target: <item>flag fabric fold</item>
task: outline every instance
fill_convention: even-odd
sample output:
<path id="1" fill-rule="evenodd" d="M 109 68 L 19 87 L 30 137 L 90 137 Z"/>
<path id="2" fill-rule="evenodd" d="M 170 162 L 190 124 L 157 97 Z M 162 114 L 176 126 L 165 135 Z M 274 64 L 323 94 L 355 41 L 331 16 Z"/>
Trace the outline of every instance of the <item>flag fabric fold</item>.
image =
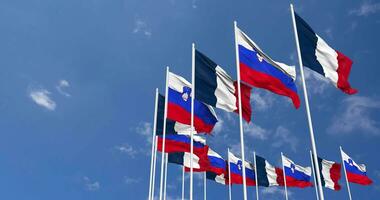
<path id="1" fill-rule="evenodd" d="M 184 166 L 190 168 L 191 156 L 192 155 L 188 152 L 177 152 L 173 153 L 168 153 L 168 162 Z M 201 170 L 207 168 L 208 164 L 209 163 L 205 162 L 207 159 L 208 158 L 205 159 L 204 157 L 208 156 L 204 154 L 193 154 L 193 170 Z"/>
<path id="2" fill-rule="evenodd" d="M 242 160 L 238 158 L 233 154 L 230 151 L 228 155 L 229 157 L 229 162 L 230 170 L 231 184 L 243 184 L 243 176 L 242 172 L 243 168 L 243 164 Z M 246 184 L 249 186 L 254 186 L 256 185 L 255 178 L 254 165 L 246 161 L 244 161 L 244 167 L 246 174 Z"/>
<path id="3" fill-rule="evenodd" d="M 284 185 L 283 178 L 283 172 L 281 168 L 278 168 L 273 166 L 264 158 L 257 155 L 256 156 L 256 161 L 257 175 L 258 185 L 261 186 L 267 187 L 276 186 L 282 186 Z"/>
<path id="4" fill-rule="evenodd" d="M 367 176 L 366 171 L 366 166 L 363 164 L 358 164 L 349 156 L 345 153 L 346 152 L 341 151 L 342 158 L 344 162 L 345 167 L 348 181 L 352 183 L 356 183 L 362 185 L 368 185 L 372 184 L 372 180 Z"/>
<path id="5" fill-rule="evenodd" d="M 191 142 L 191 138 L 187 136 L 183 135 L 166 135 L 165 138 L 165 153 L 184 152 L 188 152 L 190 153 Z M 207 144 L 206 146 L 205 144 L 205 140 L 202 138 L 198 136 L 194 136 L 193 139 L 194 154 L 205 155 L 207 156 L 208 148 Z M 162 152 L 162 145 L 164 140 L 163 136 L 158 136 L 158 141 L 157 143 L 158 151 Z"/>
<path id="6" fill-rule="evenodd" d="M 292 101 L 295 107 L 299 108 L 300 104 L 300 100 L 297 92 L 297 88 L 295 82 L 296 74 L 294 66 L 289 66 L 283 63 L 278 62 L 274 61 L 261 50 L 245 33 L 238 29 L 237 32 L 237 38 L 239 58 L 240 72 L 241 80 L 252 86 L 265 89 L 277 94 L 289 97 Z"/>
<path id="7" fill-rule="evenodd" d="M 323 186 L 332 190 L 339 190 L 342 188 L 341 187 L 338 182 L 341 177 L 341 165 L 342 164 L 331 161 L 326 160 L 319 157 L 318 158 L 318 164 L 321 176 L 322 176 L 321 179 L 322 186 Z"/>
<path id="8" fill-rule="evenodd" d="M 291 160 L 285 156 L 282 156 L 282 161 L 284 169 L 284 172 L 286 180 L 286 186 L 289 187 L 298 187 L 303 188 L 308 187 L 313 185 L 310 181 L 311 175 L 311 167 L 303 167 L 299 165 L 297 165 Z"/>
<path id="9" fill-rule="evenodd" d="M 219 175 L 213 172 L 207 171 L 206 174 L 206 178 L 208 179 L 224 185 L 228 184 L 227 180 L 225 176 L 225 173 L 221 174 L 219 174 Z"/>
<path id="10" fill-rule="evenodd" d="M 357 90 L 351 87 L 348 81 L 352 65 L 352 60 L 340 52 L 330 47 L 320 36 L 316 34 L 310 26 L 296 13 L 294 13 L 297 29 L 297 31 L 302 58 L 303 65 L 309 68 L 325 77 L 336 87 L 343 91 L 343 92 L 351 95 L 357 93 Z"/>

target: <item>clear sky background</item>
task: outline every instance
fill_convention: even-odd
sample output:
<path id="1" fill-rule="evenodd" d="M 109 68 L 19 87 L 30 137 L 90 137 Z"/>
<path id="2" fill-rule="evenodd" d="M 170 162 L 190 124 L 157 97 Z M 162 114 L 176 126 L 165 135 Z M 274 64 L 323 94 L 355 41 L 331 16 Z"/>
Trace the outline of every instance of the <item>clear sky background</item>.
<path id="1" fill-rule="evenodd" d="M 198 49 L 210 57 L 236 78 L 233 26 L 233 20 L 273 59 L 297 66 L 295 47 L 288 1 L 270 1 L 170 0 L 67 0 L 63 1 L 33 0 L 0 0 L 0 199 L 35 200 L 53 199 L 58 200 L 106 200 L 145 199 L 148 191 L 150 160 L 150 143 L 154 104 L 154 91 L 156 87 L 164 92 L 165 66 L 170 65 L 172 71 L 190 80 L 191 67 L 191 43 L 195 42 Z M 340 162 L 339 144 L 358 162 L 367 164 L 368 175 L 375 181 L 372 186 L 367 187 L 351 184 L 353 199 L 374 199 L 380 196 L 380 163 L 378 154 L 380 138 L 380 113 L 379 68 L 380 2 L 375 0 L 329 1 L 306 0 L 294 2 L 296 10 L 330 45 L 354 60 L 350 81 L 360 92 L 353 96 L 345 95 L 315 74 L 306 71 L 310 102 L 318 151 L 320 157 Z M 297 111 L 287 98 L 275 95 L 260 89 L 252 89 L 253 124 L 245 125 L 246 155 L 251 161 L 253 150 L 276 165 L 280 165 L 280 151 L 301 165 L 310 166 L 309 152 L 310 142 L 301 86 L 299 79 L 297 83 L 302 107 Z M 228 146 L 235 154 L 239 154 L 239 132 L 237 115 L 217 110 L 219 122 L 212 136 L 207 137 L 208 144 L 225 158 Z M 180 198 L 181 171 L 179 166 L 169 165 L 168 199 Z M 228 199 L 227 187 L 208 181 L 208 199 Z M 311 199 L 315 197 L 314 188 L 302 189 L 290 189 L 290 199 Z M 259 189 L 262 199 L 284 199 L 282 188 Z M 348 199 L 343 176 L 340 182 L 343 188 L 339 193 L 325 189 L 326 199 Z M 195 181 L 195 199 L 202 199 L 202 179 L 197 175 Z M 233 186 L 233 199 L 242 199 L 241 186 Z M 249 187 L 249 198 L 254 199 L 254 187 Z"/>

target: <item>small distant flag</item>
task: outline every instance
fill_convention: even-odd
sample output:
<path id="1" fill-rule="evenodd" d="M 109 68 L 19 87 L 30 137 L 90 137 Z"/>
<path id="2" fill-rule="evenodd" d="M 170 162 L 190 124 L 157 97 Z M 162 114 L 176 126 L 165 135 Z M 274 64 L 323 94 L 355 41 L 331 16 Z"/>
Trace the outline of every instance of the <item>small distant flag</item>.
<path id="1" fill-rule="evenodd" d="M 184 152 L 190 152 L 191 142 L 191 138 L 187 136 L 183 135 L 166 135 L 165 144 L 165 153 Z M 205 140 L 202 138 L 198 136 L 193 136 L 193 141 L 194 153 L 202 155 L 203 154 L 207 155 L 208 150 L 208 146 L 206 145 L 205 144 Z M 162 152 L 162 148 L 163 140 L 164 142 L 163 136 L 158 136 L 158 144 L 157 142 L 158 151 Z"/>
<path id="2" fill-rule="evenodd" d="M 168 162 L 184 166 L 190 168 L 191 156 L 191 154 L 187 152 L 176 152 L 174 153 L 169 153 L 168 156 Z M 209 163 L 205 162 L 207 159 L 203 158 L 208 156 L 205 154 L 193 154 L 193 170 L 204 170 L 207 168 L 208 164 Z"/>
<path id="3" fill-rule="evenodd" d="M 351 157 L 349 157 L 342 149 L 341 152 L 342 159 L 344 162 L 346 172 L 348 181 L 354 183 L 356 183 L 362 185 L 368 185 L 372 184 L 372 180 L 367 176 L 366 171 L 366 166 L 363 164 L 358 164 L 354 161 L 353 161 Z"/>
<path id="4" fill-rule="evenodd" d="M 297 165 L 291 160 L 285 156 L 282 156 L 282 160 L 283 166 L 285 171 L 284 172 L 286 179 L 286 186 L 289 187 L 298 187 L 302 188 L 312 186 L 312 183 L 310 182 L 311 174 L 311 167 L 303 167 L 299 165 Z"/>
<path id="5" fill-rule="evenodd" d="M 173 73 L 169 72 L 169 76 L 168 101 L 168 118 L 174 121 L 189 125 L 191 124 L 191 84 L 182 77 L 178 76 Z M 195 99 L 194 102 L 194 124 L 195 130 L 199 133 L 201 132 L 210 133 L 218 120 L 214 111 L 212 107 L 201 102 Z"/>
<path id="6" fill-rule="evenodd" d="M 341 165 L 342 164 L 331 161 L 326 160 L 318 157 L 318 164 L 321 176 L 322 176 L 321 179 L 322 186 L 334 190 L 339 190 L 342 188 L 341 187 L 338 182 L 341 177 Z"/>
<path id="7" fill-rule="evenodd" d="M 271 92 L 291 98 L 295 107 L 299 108 L 300 104 L 300 100 L 297 92 L 297 88 L 295 82 L 296 74 L 294 66 L 290 66 L 273 60 L 262 51 L 245 33 L 238 29 L 237 34 L 238 49 L 240 64 L 240 72 L 241 80 L 252 86 L 269 90 Z"/>
<path id="8" fill-rule="evenodd" d="M 195 98 L 205 103 L 214 107 L 222 109 L 228 112 L 238 112 L 238 104 L 237 85 L 235 82 L 226 71 L 213 61 L 202 53 L 195 49 Z M 251 119 L 251 113 L 250 98 L 251 88 L 244 85 L 241 87 L 242 93 L 242 102 L 243 118 L 249 123 Z"/>
<path id="9" fill-rule="evenodd" d="M 330 47 L 320 36 L 316 34 L 310 26 L 296 13 L 294 13 L 301 52 L 303 65 L 309 68 L 325 77 L 330 81 L 338 88 L 344 92 L 351 95 L 357 93 L 357 90 L 351 87 L 348 81 L 352 65 L 352 61 L 346 56 L 340 52 Z"/>
<path id="10" fill-rule="evenodd" d="M 260 156 L 256 155 L 256 161 L 257 175 L 258 185 L 261 186 L 267 187 L 276 186 L 284 186 L 283 171 L 281 168 L 275 167 L 270 164 L 267 160 Z"/>
<path id="11" fill-rule="evenodd" d="M 243 168 L 243 164 L 242 160 L 238 158 L 233 154 L 229 151 L 228 157 L 230 170 L 230 175 L 231 181 L 230 179 L 231 184 L 243 184 L 243 176 L 242 172 Z M 256 185 L 255 178 L 254 165 L 246 161 L 244 161 L 244 167 L 246 174 L 246 184 L 249 186 L 254 186 Z"/>
<path id="12" fill-rule="evenodd" d="M 226 173 L 220 174 L 219 175 L 213 172 L 211 172 L 207 171 L 206 174 L 206 178 L 210 180 L 212 180 L 216 182 L 224 185 L 228 184 L 228 182 L 226 178 Z"/>

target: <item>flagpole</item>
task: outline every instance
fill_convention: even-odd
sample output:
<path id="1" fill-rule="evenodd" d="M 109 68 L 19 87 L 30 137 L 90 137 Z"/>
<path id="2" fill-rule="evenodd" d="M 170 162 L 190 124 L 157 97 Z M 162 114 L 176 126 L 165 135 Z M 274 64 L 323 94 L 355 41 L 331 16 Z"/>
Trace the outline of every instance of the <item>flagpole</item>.
<path id="1" fill-rule="evenodd" d="M 288 195 L 287 188 L 286 177 L 284 164 L 283 159 L 283 153 L 281 152 L 282 167 L 283 171 L 284 185 L 285 190 L 285 194 L 286 200 L 288 200 Z"/>
<path id="2" fill-rule="evenodd" d="M 258 181 L 257 172 L 256 157 L 256 153 L 254 150 L 254 165 L 255 175 L 256 189 L 256 200 L 259 200 L 259 196 Z"/>
<path id="3" fill-rule="evenodd" d="M 229 187 L 228 185 L 229 189 L 229 200 L 232 200 L 232 195 L 231 186 L 232 188 L 231 184 L 231 180 L 230 165 L 230 160 L 229 158 L 230 152 L 228 147 L 228 159 L 227 157 L 228 165 L 228 183 Z"/>
<path id="4" fill-rule="evenodd" d="M 154 157 L 153 170 L 152 185 L 152 193 L 150 199 L 151 197 L 151 200 L 155 199 L 154 198 L 155 184 L 156 169 L 157 153 L 157 146 L 158 136 L 155 136 L 154 141 L 155 145 L 154 152 Z"/>
<path id="5" fill-rule="evenodd" d="M 244 136 L 243 130 L 242 111 L 241 89 L 240 77 L 239 62 L 240 64 L 239 57 L 238 49 L 237 32 L 237 23 L 238 22 L 234 21 L 235 45 L 236 60 L 237 78 L 238 91 L 239 111 L 239 121 L 240 133 L 241 153 L 242 158 L 243 162 L 243 168 L 242 172 L 243 178 L 243 190 L 244 200 L 247 200 L 247 193 L 246 178 L 245 163 L 244 165 L 245 160 Z"/>
<path id="6" fill-rule="evenodd" d="M 309 128 L 313 154 L 314 156 L 313 158 L 315 163 L 318 163 L 317 156 L 317 152 L 314 135 L 311 116 L 309 105 L 308 97 L 305 80 L 304 75 L 302 59 L 299 42 L 298 37 L 297 29 L 295 19 L 294 9 L 292 4 L 290 4 L 292 19 L 295 38 L 296 44 L 300 70 L 304 94 L 304 98 L 305 102 L 307 116 Z M 321 176 L 319 170 L 316 171 L 316 172 L 318 183 L 319 192 L 319 196 L 321 200 L 324 200 L 323 189 L 322 190 L 321 180 Z"/>
<path id="7" fill-rule="evenodd" d="M 185 166 L 183 166 L 182 169 L 182 200 L 184 200 L 184 185 L 185 179 L 184 181 L 185 177 Z"/>
<path id="8" fill-rule="evenodd" d="M 207 198 L 207 192 L 206 179 L 206 172 L 204 172 L 204 200 L 208 199 Z"/>
<path id="9" fill-rule="evenodd" d="M 347 174 L 345 165 L 344 160 L 342 154 L 342 148 L 340 145 L 340 151 L 342 162 L 342 163 L 344 170 L 346 182 L 348 192 L 349 196 L 349 199 L 352 200 L 352 198 L 349 184 Z"/>
<path id="10" fill-rule="evenodd" d="M 319 200 L 318 190 L 317 186 L 317 182 L 315 172 L 315 170 L 319 170 L 319 168 L 317 169 L 315 169 L 313 158 L 311 150 L 309 151 L 310 153 L 310 157 L 312 166 L 313 174 L 315 189 L 317 200 Z"/>
<path id="11" fill-rule="evenodd" d="M 168 162 L 168 153 L 165 153 L 165 172 L 164 187 L 164 195 L 163 199 L 166 200 L 167 194 L 166 196 L 167 182 L 167 178 Z"/>
<path id="12" fill-rule="evenodd" d="M 196 44 L 192 43 L 192 82 L 191 101 L 191 143 L 190 148 L 191 152 L 190 157 L 190 200 L 193 200 L 193 144 L 194 126 L 194 108 L 195 90 L 195 45 Z"/>
<path id="13" fill-rule="evenodd" d="M 165 103 L 164 114 L 163 131 L 163 141 L 162 145 L 161 162 L 161 168 L 160 185 L 160 191 L 159 200 L 162 200 L 163 185 L 164 173 L 164 166 L 165 161 L 164 159 L 165 151 L 166 127 L 167 110 L 168 98 L 168 81 L 169 71 L 169 67 L 167 67 L 166 70 L 166 77 L 165 94 Z"/>
<path id="14" fill-rule="evenodd" d="M 154 117 L 153 127 L 152 136 L 152 140 L 151 157 L 150 173 L 149 186 L 149 195 L 148 199 L 151 199 L 152 193 L 152 188 L 153 170 L 154 154 L 155 148 L 155 144 L 156 126 L 157 113 L 158 101 L 158 88 L 156 88 L 155 93 L 155 100 Z"/>

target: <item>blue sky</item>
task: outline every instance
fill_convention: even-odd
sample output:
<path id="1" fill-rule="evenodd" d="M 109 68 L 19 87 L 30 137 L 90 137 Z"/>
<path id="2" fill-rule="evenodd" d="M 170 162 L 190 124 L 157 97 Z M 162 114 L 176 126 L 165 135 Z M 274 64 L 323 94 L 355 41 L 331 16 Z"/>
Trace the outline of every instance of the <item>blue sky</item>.
<path id="1" fill-rule="evenodd" d="M 150 156 L 150 138 L 153 116 L 155 87 L 164 92 L 165 66 L 170 65 L 172 71 L 190 80 L 191 67 L 191 43 L 195 42 L 198 49 L 210 57 L 234 77 L 236 76 L 233 30 L 233 21 L 237 20 L 240 27 L 274 59 L 293 65 L 297 65 L 288 1 L 270 1 L 164 0 L 160 1 L 148 0 L 67 0 L 63 1 L 31 0 L 0 0 L 0 167 L 0 198 L 24 200 L 63 199 L 81 200 L 88 199 L 145 199 L 148 191 Z M 380 195 L 380 162 L 376 153 L 379 149 L 380 125 L 380 102 L 378 56 L 380 26 L 380 1 L 367 0 L 347 1 L 308 0 L 294 2 L 297 12 L 332 46 L 353 59 L 354 63 L 350 79 L 351 85 L 360 91 L 357 95 L 347 96 L 313 73 L 306 71 L 314 127 L 319 155 L 329 160 L 340 161 L 339 144 L 358 162 L 367 164 L 368 174 L 375 182 L 370 188 L 351 184 L 354 199 L 372 199 Z M 300 82 L 296 82 L 302 102 L 300 110 L 295 110 L 287 99 L 259 89 L 252 90 L 253 123 L 245 126 L 246 154 L 251 160 L 253 150 L 274 164 L 279 165 L 281 151 L 301 165 L 310 166 L 309 157 L 310 142 Z M 223 156 L 227 156 L 227 146 L 239 155 L 238 119 L 236 115 L 217 110 L 219 122 L 213 136 L 207 137 L 207 143 Z M 180 168 L 170 164 L 168 180 L 168 194 L 172 200 L 180 197 Z M 228 188 L 208 181 L 208 197 L 214 199 L 227 199 Z M 313 199 L 314 188 L 302 189 L 290 189 L 291 199 Z M 261 197 L 268 199 L 283 199 L 281 188 L 261 189 Z M 327 199 L 348 199 L 343 177 L 340 182 L 343 187 L 339 193 L 324 189 Z M 195 198 L 202 199 L 202 181 L 196 176 Z M 240 199 L 242 191 L 240 186 L 233 186 L 234 199 Z M 254 188 L 249 188 L 249 197 L 253 200 Z"/>

